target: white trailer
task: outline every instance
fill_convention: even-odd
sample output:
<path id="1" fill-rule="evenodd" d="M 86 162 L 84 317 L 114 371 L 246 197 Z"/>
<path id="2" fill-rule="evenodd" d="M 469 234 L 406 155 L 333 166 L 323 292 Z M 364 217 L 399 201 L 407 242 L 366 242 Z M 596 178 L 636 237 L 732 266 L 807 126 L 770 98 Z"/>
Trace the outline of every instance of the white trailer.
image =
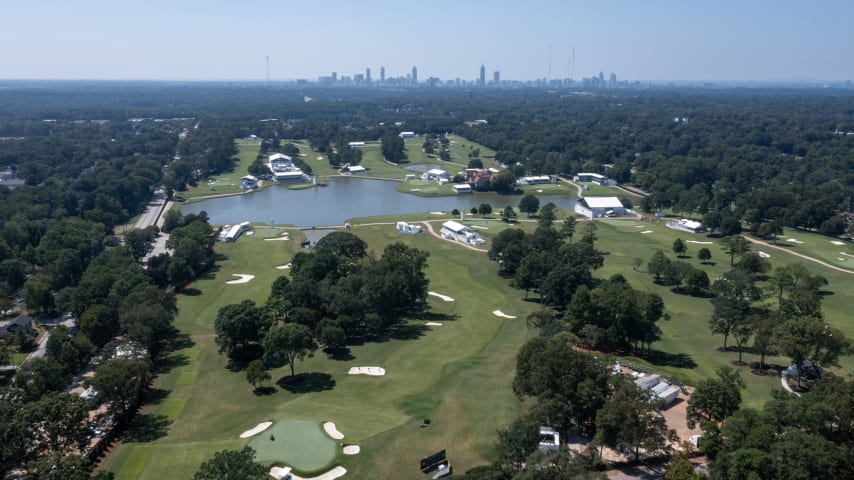
<path id="1" fill-rule="evenodd" d="M 660 383 L 660 375 L 654 374 L 638 378 L 635 382 L 638 388 L 643 391 L 648 390 L 654 387 Z"/>
<path id="2" fill-rule="evenodd" d="M 679 394 L 680 389 L 676 386 L 671 386 L 671 387 L 658 395 L 658 397 L 664 401 L 665 406 L 667 406 L 674 402 L 677 398 Z"/>

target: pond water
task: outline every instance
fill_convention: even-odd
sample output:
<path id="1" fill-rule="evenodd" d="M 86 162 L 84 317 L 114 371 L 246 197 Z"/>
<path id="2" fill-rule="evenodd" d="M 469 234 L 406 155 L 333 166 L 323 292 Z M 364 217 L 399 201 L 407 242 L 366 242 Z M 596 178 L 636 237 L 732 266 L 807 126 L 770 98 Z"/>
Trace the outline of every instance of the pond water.
<path id="1" fill-rule="evenodd" d="M 207 212 L 212 224 L 232 224 L 246 221 L 305 226 L 323 226 L 340 225 L 349 219 L 367 216 L 459 210 L 468 210 L 483 203 L 489 203 L 495 213 L 509 205 L 516 208 L 523 195 L 502 195 L 491 193 L 466 194 L 442 197 L 422 197 L 395 191 L 398 182 L 344 177 L 330 178 L 329 186 L 290 191 L 283 185 L 278 185 L 248 194 L 214 198 L 181 206 L 182 213 L 198 213 L 203 210 Z M 563 195 L 539 196 L 541 205 L 551 202 L 562 208 L 573 208 L 576 201 L 574 197 Z"/>

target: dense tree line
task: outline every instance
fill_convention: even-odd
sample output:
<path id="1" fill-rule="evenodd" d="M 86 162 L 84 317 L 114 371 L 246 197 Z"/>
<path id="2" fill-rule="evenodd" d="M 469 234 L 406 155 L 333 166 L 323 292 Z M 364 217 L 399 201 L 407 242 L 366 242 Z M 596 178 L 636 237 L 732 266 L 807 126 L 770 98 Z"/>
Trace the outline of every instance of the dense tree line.
<path id="1" fill-rule="evenodd" d="M 291 277 L 281 276 L 274 282 L 267 303 L 261 307 L 251 300 L 223 307 L 215 320 L 216 341 L 221 351 L 238 360 L 258 357 L 258 350 L 262 351 L 265 366 L 290 364 L 293 375 L 295 361 L 303 359 L 320 345 L 332 355 L 354 338 L 369 338 L 387 335 L 410 315 L 425 309 L 428 283 L 424 271 L 429 253 L 398 243 L 388 245 L 379 259 L 368 255 L 364 241 L 349 232 L 336 232 L 322 238 L 311 253 L 299 252 L 292 260 Z M 257 379 L 257 373 L 253 372 L 252 377 Z"/>

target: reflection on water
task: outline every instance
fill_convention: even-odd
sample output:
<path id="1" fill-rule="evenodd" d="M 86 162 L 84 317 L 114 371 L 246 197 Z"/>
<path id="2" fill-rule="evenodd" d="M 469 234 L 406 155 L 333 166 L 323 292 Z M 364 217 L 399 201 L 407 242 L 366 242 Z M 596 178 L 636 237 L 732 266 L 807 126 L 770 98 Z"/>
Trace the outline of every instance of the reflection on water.
<path id="1" fill-rule="evenodd" d="M 213 224 L 232 224 L 245 221 L 308 226 L 342 225 L 346 220 L 359 217 L 381 215 L 458 210 L 468 210 L 483 203 L 489 203 L 496 214 L 508 205 L 517 207 L 522 195 L 499 195 L 494 193 L 468 194 L 444 197 L 420 197 L 395 191 L 397 182 L 343 177 L 330 178 L 329 186 L 299 190 L 288 190 L 285 186 L 279 185 L 248 194 L 214 198 L 182 206 L 181 211 L 185 214 L 207 211 Z M 575 197 L 550 195 L 540 197 L 541 205 L 551 201 L 561 208 L 573 208 Z"/>

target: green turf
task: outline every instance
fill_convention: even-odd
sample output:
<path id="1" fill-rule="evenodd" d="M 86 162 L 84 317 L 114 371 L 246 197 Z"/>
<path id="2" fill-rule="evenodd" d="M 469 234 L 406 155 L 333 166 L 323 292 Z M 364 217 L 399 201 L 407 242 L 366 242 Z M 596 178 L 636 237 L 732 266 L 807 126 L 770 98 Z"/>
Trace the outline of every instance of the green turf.
<path id="1" fill-rule="evenodd" d="M 341 448 L 338 442 L 329 437 L 323 430 L 321 424 L 315 421 L 295 420 L 277 421 L 268 429 L 252 438 L 248 445 L 256 450 L 256 461 L 263 463 L 282 463 L 301 473 L 321 472 L 326 471 L 337 457 Z"/>
<path id="2" fill-rule="evenodd" d="M 170 422 L 164 436 L 148 443 L 122 443 L 107 458 L 104 465 L 121 479 L 191 478 L 200 463 L 223 448 L 239 448 L 248 443 L 237 436 L 263 419 L 333 421 L 349 442 L 362 446 L 361 454 L 338 459 L 348 471 L 348 478 L 424 478 L 417 468 L 420 457 L 445 448 L 459 471 L 494 460 L 495 431 L 508 423 L 526 407 L 511 392 L 516 352 L 534 332 L 526 326 L 525 317 L 540 305 L 522 300 L 525 295 L 496 274 L 497 268 L 485 255 L 436 238 L 427 233 L 401 237 L 391 225 L 367 225 L 376 222 L 432 220 L 435 228 L 451 216 L 420 214 L 354 219 L 352 231 L 364 239 L 377 257 L 386 245 L 397 240 L 428 251 L 430 290 L 455 297 L 454 303 L 429 297 L 430 318 L 412 319 L 401 333 L 385 341 L 350 346 L 350 357 L 335 360 L 320 352 L 295 367 L 306 381 L 302 390 L 287 389 L 288 367 L 272 371 L 274 394 L 254 395 L 242 372 L 227 369 L 228 358 L 217 353 L 212 326 L 219 307 L 249 298 L 263 304 L 273 280 L 284 272 L 272 267 L 287 263 L 299 248 L 300 232 L 291 229 L 289 241 L 264 241 L 264 237 L 280 231 L 257 228 L 255 235 L 242 237 L 235 243 L 217 245 L 218 263 L 216 269 L 195 282 L 178 299 L 180 312 L 175 326 L 190 338 L 187 347 L 167 355 L 168 368 L 158 374 L 155 387 L 163 394 L 142 412 L 147 415 L 163 415 Z M 717 239 L 669 230 L 660 222 L 598 220 L 598 248 L 606 252 L 604 267 L 595 274 L 602 279 L 619 272 L 636 288 L 661 294 L 671 319 L 661 324 L 663 339 L 652 346 L 660 353 L 652 361 L 656 370 L 693 382 L 715 375 L 713 370 L 738 358 L 734 351 L 720 352 L 721 337 L 709 334 L 708 320 L 711 309 L 709 300 L 675 294 L 670 288 L 654 284 L 645 269 L 646 262 L 658 248 L 674 258 L 671 248 L 674 239 L 716 242 L 712 245 L 688 244 L 688 262 L 716 278 L 730 267 Z M 828 322 L 854 337 L 850 313 L 854 308 L 853 277 L 803 261 L 812 272 L 825 276 L 829 281 L 823 307 Z M 777 375 L 757 376 L 739 366 L 746 383 L 745 405 L 760 406 L 780 384 Z M 489 240 L 508 225 L 494 218 L 466 220 Z M 387 373 L 383 378 L 346 375 L 351 366 L 385 366 Z M 702 245 L 711 249 L 715 265 L 701 265 L 695 254 Z M 225 285 L 235 272 L 257 275 L 250 283 L 238 285 Z M 774 266 L 798 260 L 789 254 L 768 250 Z M 799 233 L 797 237 L 807 246 L 826 238 Z M 499 319 L 490 313 L 499 309 L 518 319 Z M 770 355 L 767 362 L 785 366 L 787 359 Z M 640 271 L 632 270 L 634 257 L 644 260 Z M 532 231 L 536 222 L 522 222 L 516 226 Z M 425 417 L 433 420 L 428 428 L 418 427 Z M 854 365 L 848 356 L 842 366 L 849 371 Z M 747 351 L 745 361 L 756 361 L 758 356 Z M 440 322 L 442 326 L 426 327 L 426 320 Z"/>
<path id="3" fill-rule="evenodd" d="M 260 141 L 235 140 L 238 150 L 237 157 L 238 161 L 232 171 L 206 179 L 200 180 L 197 186 L 188 188 L 186 192 L 178 192 L 178 196 L 187 200 L 191 200 L 214 195 L 221 195 L 238 194 L 243 192 L 240 186 L 240 178 L 247 175 L 249 166 L 256 160 L 260 147 Z M 212 186 L 208 186 L 208 180 L 212 180 Z"/>

